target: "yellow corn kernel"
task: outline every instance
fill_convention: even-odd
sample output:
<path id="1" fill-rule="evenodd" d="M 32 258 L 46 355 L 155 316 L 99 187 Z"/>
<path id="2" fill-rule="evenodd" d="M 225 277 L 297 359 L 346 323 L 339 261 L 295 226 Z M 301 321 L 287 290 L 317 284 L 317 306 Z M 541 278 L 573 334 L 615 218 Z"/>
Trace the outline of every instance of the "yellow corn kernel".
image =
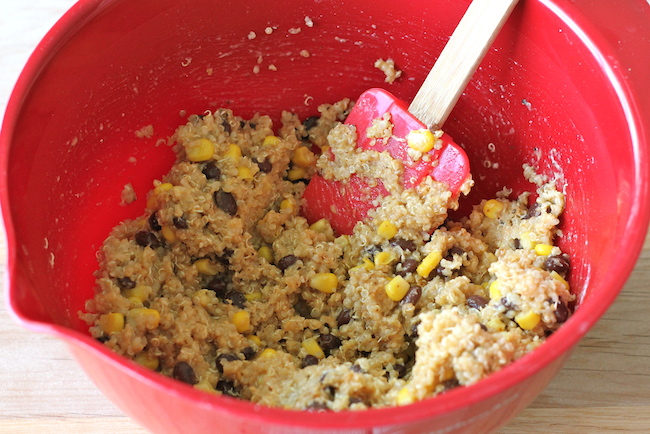
<path id="1" fill-rule="evenodd" d="M 250 313 L 244 310 L 240 310 L 232 316 L 231 321 L 235 326 L 239 333 L 243 333 L 249 330 L 251 326 L 250 319 Z"/>
<path id="2" fill-rule="evenodd" d="M 410 286 L 408 282 L 401 276 L 397 275 L 390 280 L 385 286 L 385 291 L 388 297 L 393 301 L 398 302 L 402 300 L 409 290 Z"/>
<path id="3" fill-rule="evenodd" d="M 288 199 L 285 199 L 281 201 L 280 206 L 280 210 L 288 210 L 292 213 L 294 209 L 294 205 L 292 200 Z"/>
<path id="4" fill-rule="evenodd" d="M 147 300 L 151 292 L 151 288 L 147 286 L 143 285 L 138 285 L 133 288 L 123 290 L 121 294 L 130 299 L 134 298 L 138 299 L 140 303 L 142 303 Z"/>
<path id="5" fill-rule="evenodd" d="M 243 166 L 239 167 L 238 168 L 238 178 L 248 180 L 254 179 L 254 176 L 250 168 Z"/>
<path id="6" fill-rule="evenodd" d="M 331 147 L 328 145 L 325 145 L 321 146 L 321 154 L 328 154 L 326 153 L 330 152 Z"/>
<path id="7" fill-rule="evenodd" d="M 502 284 L 498 279 L 494 281 L 489 285 L 489 295 L 492 300 L 500 300 L 503 296 L 502 290 L 501 288 Z"/>
<path id="8" fill-rule="evenodd" d="M 277 354 L 277 351 L 271 348 L 266 348 L 260 353 L 258 357 L 261 358 L 273 357 L 274 356 Z"/>
<path id="9" fill-rule="evenodd" d="M 374 261 L 374 265 L 378 267 L 383 265 L 387 265 L 394 261 L 395 259 L 394 255 L 390 252 L 380 252 L 375 255 Z"/>
<path id="10" fill-rule="evenodd" d="M 336 275 L 332 273 L 317 273 L 310 278 L 310 286 L 315 289 L 324 293 L 334 293 L 338 285 L 338 279 Z"/>
<path id="11" fill-rule="evenodd" d="M 217 264 L 212 262 L 210 259 L 206 258 L 195 260 L 194 265 L 199 273 L 204 275 L 213 276 L 219 273 L 219 269 Z"/>
<path id="12" fill-rule="evenodd" d="M 426 278 L 439 264 L 442 258 L 441 252 L 437 251 L 433 251 L 427 255 L 417 267 L 416 272 L 422 277 Z"/>
<path id="13" fill-rule="evenodd" d="M 504 204 L 495 199 L 490 199 L 485 202 L 483 206 L 483 212 L 485 216 L 492 219 L 496 219 L 504 208 Z"/>
<path id="14" fill-rule="evenodd" d="M 261 345 L 261 340 L 258 336 L 254 335 L 251 335 L 247 337 L 248 340 L 254 344 L 259 348 Z"/>
<path id="15" fill-rule="evenodd" d="M 208 306 L 215 296 L 215 294 L 213 291 L 206 289 L 201 289 L 193 293 L 193 298 L 197 298 L 200 305 L 204 307 Z"/>
<path id="16" fill-rule="evenodd" d="M 149 209 L 153 209 L 157 208 L 158 204 L 159 195 L 164 192 L 172 189 L 173 185 L 170 183 L 161 183 L 154 187 L 152 191 L 147 200 L 146 207 Z"/>
<path id="17" fill-rule="evenodd" d="M 534 249 L 537 243 L 532 239 L 531 234 L 530 232 L 524 232 L 519 235 L 520 244 L 523 249 Z"/>
<path id="18" fill-rule="evenodd" d="M 524 313 L 523 312 L 516 315 L 514 319 L 521 328 L 525 330 L 533 330 L 537 325 L 540 321 L 540 315 L 532 311 Z"/>
<path id="19" fill-rule="evenodd" d="M 139 364 L 154 371 L 158 369 L 159 365 L 159 361 L 158 357 L 152 356 L 144 351 L 139 353 L 135 356 L 134 361 Z"/>
<path id="20" fill-rule="evenodd" d="M 398 393 L 396 401 L 397 406 L 402 406 L 411 404 L 415 402 L 416 401 L 415 397 L 411 391 L 408 387 L 409 386 L 404 386 Z"/>
<path id="21" fill-rule="evenodd" d="M 374 263 L 367 257 L 363 259 L 363 263 L 361 266 L 365 268 L 366 270 L 370 271 L 375 269 L 375 267 Z"/>
<path id="22" fill-rule="evenodd" d="M 536 244 L 534 248 L 536 254 L 540 256 L 547 256 L 551 254 L 554 246 L 553 245 L 545 244 Z"/>
<path id="23" fill-rule="evenodd" d="M 378 235 L 379 235 L 386 239 L 392 239 L 397 233 L 397 227 L 391 222 L 387 220 L 382 222 L 379 226 L 377 230 Z"/>
<path id="24" fill-rule="evenodd" d="M 325 356 L 324 352 L 318 343 L 315 338 L 307 338 L 302 341 L 302 346 L 308 354 L 316 357 L 319 359 L 323 359 Z"/>
<path id="25" fill-rule="evenodd" d="M 201 381 L 196 384 L 193 387 L 202 391 L 210 393 L 216 393 L 216 391 L 212 385 L 207 381 Z"/>
<path id="26" fill-rule="evenodd" d="M 244 297 L 247 299 L 245 300 L 251 301 L 260 300 L 262 297 L 262 293 L 258 291 L 254 291 L 254 292 L 244 294 Z"/>
<path id="27" fill-rule="evenodd" d="M 281 140 L 279 137 L 270 135 L 264 138 L 263 145 L 266 146 L 273 145 L 277 145 L 279 144 Z"/>
<path id="28" fill-rule="evenodd" d="M 294 152 L 291 158 L 291 162 L 295 165 L 300 167 L 307 168 L 314 165 L 316 162 L 316 157 L 310 149 L 305 146 L 299 146 Z"/>
<path id="29" fill-rule="evenodd" d="M 331 227 L 329 222 L 327 219 L 323 218 L 310 225 L 310 227 L 309 228 L 317 232 L 323 233 L 327 231 Z"/>
<path id="30" fill-rule="evenodd" d="M 258 249 L 258 254 L 263 258 L 270 264 L 274 264 L 274 256 L 272 251 L 270 247 L 266 246 L 263 246 Z"/>
<path id="31" fill-rule="evenodd" d="M 101 315 L 98 321 L 99 327 L 103 330 L 104 334 L 109 335 L 115 333 L 121 332 L 123 330 L 125 321 L 124 320 L 124 316 L 120 313 L 114 312 Z"/>
<path id="32" fill-rule="evenodd" d="M 154 193 L 156 194 L 171 190 L 173 188 L 173 184 L 169 183 L 161 183 L 154 187 Z"/>
<path id="33" fill-rule="evenodd" d="M 161 232 L 166 241 L 172 244 L 176 243 L 178 239 L 174 230 L 169 226 L 162 226 Z"/>
<path id="34" fill-rule="evenodd" d="M 427 129 L 416 130 L 410 131 L 407 137 L 407 142 L 408 146 L 412 149 L 423 153 L 428 152 L 435 146 L 436 139 L 433 133 Z"/>
<path id="35" fill-rule="evenodd" d="M 241 148 L 238 145 L 234 144 L 229 144 L 226 152 L 224 156 L 226 158 L 228 158 L 236 161 L 240 159 L 242 156 Z"/>
<path id="36" fill-rule="evenodd" d="M 441 367 L 439 371 L 438 370 L 439 376 L 438 381 L 439 383 L 443 383 L 456 377 L 456 375 L 454 369 L 450 366 L 444 365 L 446 366 Z"/>
<path id="37" fill-rule="evenodd" d="M 568 289 L 569 287 L 569 283 L 559 274 L 555 271 L 552 271 L 550 274 L 551 277 L 556 280 L 560 282 Z"/>
<path id="38" fill-rule="evenodd" d="M 493 317 L 486 324 L 490 330 L 499 331 L 504 331 L 506 327 L 505 326 L 505 325 L 501 319 L 497 317 Z"/>
<path id="39" fill-rule="evenodd" d="M 207 139 L 204 138 L 192 141 L 186 148 L 186 155 L 189 161 L 195 162 L 199 162 L 206 161 L 212 158 L 215 152 L 213 143 Z"/>
<path id="40" fill-rule="evenodd" d="M 143 308 L 134 308 L 129 310 L 126 316 L 127 321 L 134 326 L 141 325 L 148 329 L 154 329 L 159 326 L 160 320 L 160 312 L 155 309 L 147 308 L 141 307 Z"/>
<path id="41" fill-rule="evenodd" d="M 141 307 L 143 306 L 143 302 L 140 298 L 134 297 L 128 297 L 127 300 L 129 301 L 130 307 Z"/>
<path id="42" fill-rule="evenodd" d="M 305 169 L 306 168 L 299 167 L 295 167 L 291 169 L 290 169 L 287 174 L 287 179 L 291 181 L 296 181 L 301 179 L 305 179 L 307 173 Z"/>

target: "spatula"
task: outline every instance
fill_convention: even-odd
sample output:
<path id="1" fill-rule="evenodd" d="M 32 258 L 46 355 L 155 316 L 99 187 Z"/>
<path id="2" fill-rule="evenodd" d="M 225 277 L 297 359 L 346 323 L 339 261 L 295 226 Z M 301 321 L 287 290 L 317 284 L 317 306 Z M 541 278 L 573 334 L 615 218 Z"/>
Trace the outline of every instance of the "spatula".
<path id="1" fill-rule="evenodd" d="M 357 128 L 357 147 L 387 152 L 395 159 L 401 160 L 405 165 L 402 181 L 405 188 L 414 187 L 427 176 L 448 185 L 452 195 L 457 196 L 462 185 L 469 177 L 469 161 L 463 149 L 455 143 L 449 135 L 445 134 L 440 138 L 443 146 L 429 151 L 431 158 L 414 161 L 407 154 L 408 146 L 405 140 L 410 131 L 424 129 L 436 130 L 441 128 L 494 39 L 519 0 L 473 0 L 415 97 L 410 106 L 385 90 L 377 88 L 368 90 L 361 94 L 345 122 Z M 380 181 L 372 187 L 361 177 L 353 175 L 345 183 L 326 179 L 316 173 L 309 183 L 304 194 L 303 216 L 311 223 L 323 218 L 328 219 L 336 234 L 351 234 L 356 223 L 364 219 L 373 207 L 372 200 L 378 197 L 385 197 L 388 193 Z M 386 113 L 390 113 L 393 126 L 392 136 L 389 140 L 372 142 L 367 136 L 366 131 L 376 119 L 381 118 Z"/>

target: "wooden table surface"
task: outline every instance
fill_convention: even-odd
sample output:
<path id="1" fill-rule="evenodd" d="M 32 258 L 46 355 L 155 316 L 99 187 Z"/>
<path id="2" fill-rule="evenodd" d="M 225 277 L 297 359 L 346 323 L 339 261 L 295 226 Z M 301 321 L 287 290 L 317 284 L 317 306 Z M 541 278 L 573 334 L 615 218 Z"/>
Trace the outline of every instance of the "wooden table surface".
<path id="1" fill-rule="evenodd" d="M 646 237 L 645 245 L 636 267 L 619 298 L 606 314 L 579 345 L 564 368 L 548 387 L 527 409 L 499 431 L 503 433 L 650 432 L 650 252 L 650 237 Z M 20 328 L 10 317 L 4 307 L 4 293 L 0 303 L 0 433 L 54 432 L 59 433 L 135 433 L 146 432 L 125 416 L 101 394 L 76 364 L 60 341 L 51 337 L 30 332 Z M 59 17 L 73 4 L 74 0 L 31 0 L 27 2 L 0 0 L 0 118 L 4 113 L 7 99 L 22 67 L 38 42 Z M 6 261 L 5 240 L 3 234 L 0 238 L 0 262 L 3 267 Z"/>

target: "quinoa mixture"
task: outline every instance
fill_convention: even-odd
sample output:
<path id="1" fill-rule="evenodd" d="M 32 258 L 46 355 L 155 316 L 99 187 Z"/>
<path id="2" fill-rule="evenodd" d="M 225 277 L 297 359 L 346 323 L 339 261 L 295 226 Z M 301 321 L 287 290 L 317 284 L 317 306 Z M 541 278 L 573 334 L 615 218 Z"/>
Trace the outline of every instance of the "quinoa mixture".
<path id="1" fill-rule="evenodd" d="M 115 226 L 100 250 L 96 293 L 81 315 L 89 324 L 91 334 L 115 351 L 151 369 L 205 391 L 277 407 L 314 410 L 352 410 L 408 404 L 459 386 L 471 385 L 531 351 L 569 317 L 572 297 L 566 279 L 570 258 L 553 244 L 565 198 L 552 182 L 525 166 L 524 173 L 536 191 L 511 198 L 507 189 L 476 206 L 470 215 L 456 222 L 447 219 L 447 211 L 458 204 L 445 185 L 427 178 L 413 190 L 400 187 L 401 163 L 380 152 L 355 149 L 356 129 L 342 123 L 353 104 L 349 100 L 319 107 L 320 115 L 301 120 L 294 114 L 283 112 L 281 126 L 275 130 L 269 117 L 258 115 L 246 121 L 227 109 L 192 117 L 171 138 L 178 159 L 164 179 L 155 182 L 142 217 Z M 379 177 L 391 194 L 349 235 L 336 235 L 326 219 L 309 224 L 300 214 L 301 196 L 309 179 L 318 170 L 325 179 L 345 180 L 353 172 L 369 181 Z"/>

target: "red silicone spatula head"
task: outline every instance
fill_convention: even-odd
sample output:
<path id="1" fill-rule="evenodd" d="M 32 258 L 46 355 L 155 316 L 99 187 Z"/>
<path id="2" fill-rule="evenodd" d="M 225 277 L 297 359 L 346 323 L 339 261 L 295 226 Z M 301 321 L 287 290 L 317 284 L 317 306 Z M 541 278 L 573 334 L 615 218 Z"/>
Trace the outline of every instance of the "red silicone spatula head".
<path id="1" fill-rule="evenodd" d="M 409 112 L 406 103 L 398 99 L 384 89 L 370 89 L 359 97 L 345 123 L 356 126 L 357 132 L 357 146 L 363 149 L 370 149 L 380 152 L 386 151 L 395 159 L 403 162 L 404 168 L 402 183 L 405 188 L 412 188 L 419 184 L 425 177 L 429 176 L 438 181 L 446 183 L 454 196 L 458 194 L 461 186 L 469 176 L 469 163 L 465 153 L 446 133 L 441 137 L 442 147 L 437 147 L 428 152 L 431 158 L 414 161 L 407 153 L 406 137 L 412 131 L 428 128 Z M 364 219 L 372 208 L 374 199 L 388 195 L 380 180 L 374 187 L 368 186 L 367 182 L 354 174 L 347 183 L 327 180 L 316 174 L 307 187 L 304 195 L 305 203 L 302 210 L 303 214 L 311 224 L 322 217 L 328 219 L 334 230 L 339 234 L 351 234 L 355 224 Z M 381 118 L 386 113 L 390 113 L 393 130 L 391 138 L 387 140 L 378 139 L 373 142 L 367 135 L 366 131 L 375 119 Z"/>
<path id="2" fill-rule="evenodd" d="M 427 176 L 447 184 L 453 195 L 457 195 L 461 186 L 469 175 L 469 162 L 463 150 L 455 144 L 448 135 L 442 135 L 443 146 L 430 151 L 430 158 L 415 162 L 409 157 L 406 136 L 413 130 L 441 127 L 502 26 L 518 0 L 474 0 L 471 4 L 409 107 L 386 91 L 379 89 L 372 89 L 362 94 L 345 122 L 357 126 L 358 147 L 388 152 L 395 159 L 403 161 L 404 169 L 402 183 L 405 188 L 415 187 Z M 316 174 L 307 187 L 304 197 L 303 215 L 311 222 L 326 217 L 335 231 L 340 234 L 351 234 L 356 223 L 364 219 L 373 207 L 372 200 L 388 193 L 381 184 L 371 187 L 354 175 L 346 182 L 327 181 Z M 385 113 L 390 113 L 393 129 L 393 136 L 385 142 L 379 141 L 372 143 L 365 132 L 375 119 L 382 118 Z"/>

